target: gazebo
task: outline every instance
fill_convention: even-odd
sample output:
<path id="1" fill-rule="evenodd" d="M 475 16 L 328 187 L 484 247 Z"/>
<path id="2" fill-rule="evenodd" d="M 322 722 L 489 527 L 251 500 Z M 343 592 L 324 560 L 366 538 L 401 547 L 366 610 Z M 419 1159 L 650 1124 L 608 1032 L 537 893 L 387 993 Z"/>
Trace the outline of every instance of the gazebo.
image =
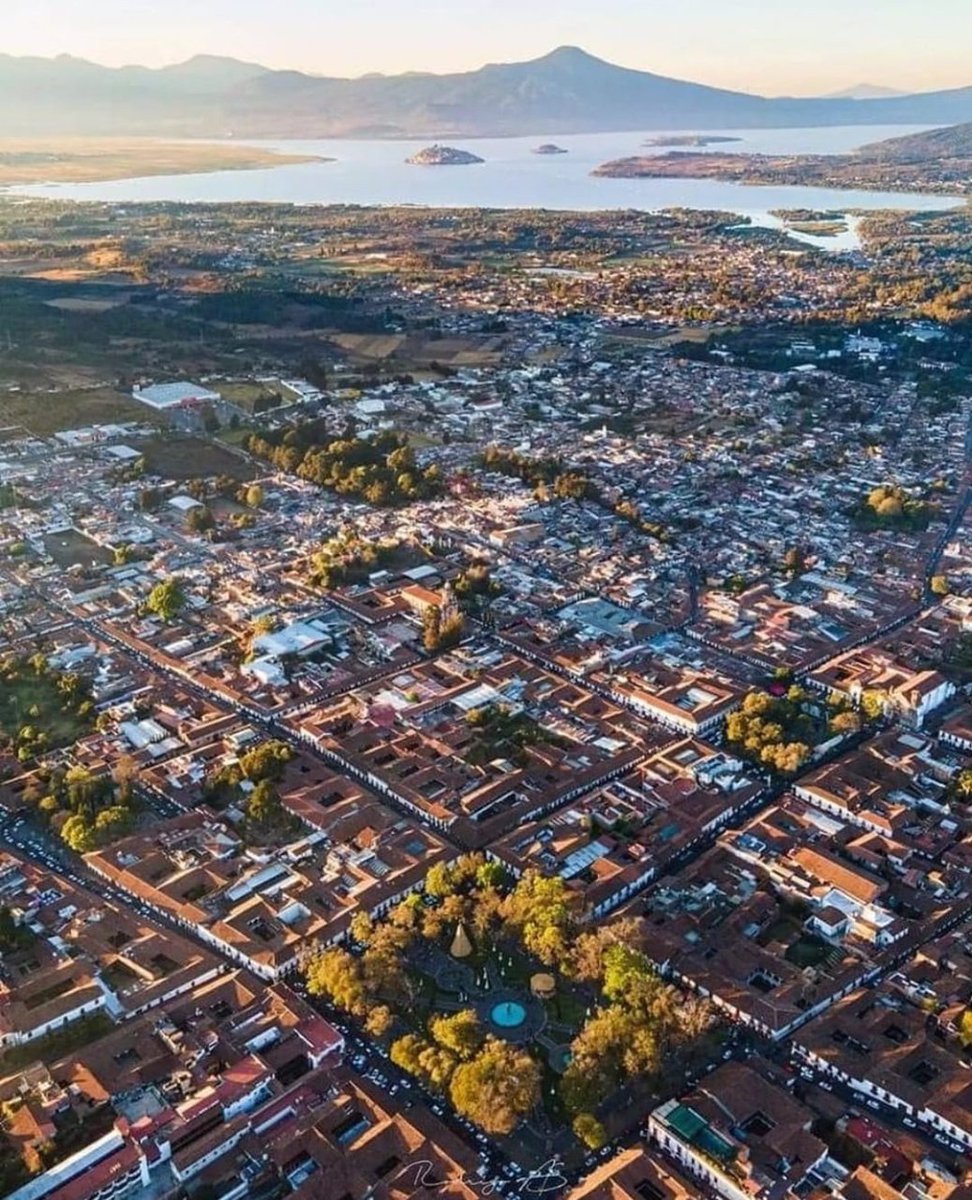
<path id="1" fill-rule="evenodd" d="M 556 985 L 554 977 L 547 973 L 537 973 L 532 976 L 530 982 L 530 990 L 532 995 L 539 1000 L 547 1000 L 552 998 L 556 991 Z"/>
<path id="2" fill-rule="evenodd" d="M 453 957 L 457 959 L 464 959 L 470 956 L 473 952 L 473 946 L 463 924 L 459 923 L 449 951 Z"/>

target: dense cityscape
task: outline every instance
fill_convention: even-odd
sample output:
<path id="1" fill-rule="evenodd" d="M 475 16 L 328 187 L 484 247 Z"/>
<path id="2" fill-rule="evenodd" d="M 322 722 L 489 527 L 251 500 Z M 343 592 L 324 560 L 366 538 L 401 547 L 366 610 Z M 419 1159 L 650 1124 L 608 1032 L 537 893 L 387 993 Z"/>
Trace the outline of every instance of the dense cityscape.
<path id="1" fill-rule="evenodd" d="M 0 1194 L 15 1200 L 387 1200 L 542 1195 L 569 1200 L 967 1200 L 972 1188 L 972 209 L 839 211 L 778 207 L 770 220 L 682 206 L 657 212 L 46 199 L 8 192 L 0 203 Z M 651 142 L 690 174 L 707 158 L 741 177 L 729 136 L 678 135 Z M 417 169 L 478 170 L 483 159 L 437 144 L 407 160 Z M 938 182 L 968 194 L 967 158 L 956 156 Z M 556 159 L 572 152 L 538 137 L 529 153 Z M 827 178 L 826 156 L 785 169 Z M 908 158 L 907 183 L 941 190 Z M 234 170 L 266 168 L 234 145 Z"/>

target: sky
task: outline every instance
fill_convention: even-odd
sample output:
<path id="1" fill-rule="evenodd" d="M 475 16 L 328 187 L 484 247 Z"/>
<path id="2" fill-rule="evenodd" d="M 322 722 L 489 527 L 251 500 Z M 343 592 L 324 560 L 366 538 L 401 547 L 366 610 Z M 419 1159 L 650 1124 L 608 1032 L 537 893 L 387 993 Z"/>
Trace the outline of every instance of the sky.
<path id="1" fill-rule="evenodd" d="M 1 52 L 50 56 L 65 52 L 113 66 L 135 62 L 153 66 L 180 61 L 199 53 L 223 54 L 281 68 L 290 67 L 319 74 L 349 76 L 375 71 L 433 70 L 439 72 L 474 69 L 486 62 L 523 60 L 537 56 L 569 43 L 622 65 L 720 86 L 767 94 L 819 94 L 864 82 L 914 91 L 972 85 L 972 0 L 384 0 L 3 0 Z"/>

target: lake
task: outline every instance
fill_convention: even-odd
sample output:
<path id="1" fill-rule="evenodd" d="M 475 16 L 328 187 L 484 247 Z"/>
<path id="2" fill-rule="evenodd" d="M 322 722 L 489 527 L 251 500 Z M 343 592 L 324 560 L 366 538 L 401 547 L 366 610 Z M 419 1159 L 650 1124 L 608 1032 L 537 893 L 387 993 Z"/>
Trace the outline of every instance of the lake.
<path id="1" fill-rule="evenodd" d="M 486 160 L 483 164 L 446 167 L 412 167 L 403 160 L 428 143 L 416 140 L 366 140 L 262 141 L 253 143 L 291 153 L 309 153 L 336 160 L 256 170 L 139 178 L 97 183 L 23 186 L 12 190 L 21 195 L 62 199 L 131 202 L 286 202 L 298 204 L 409 205 L 440 207 L 536 208 L 585 211 L 631 209 L 650 211 L 674 207 L 735 212 L 761 225 L 778 226 L 769 211 L 781 208 L 946 210 L 962 202 L 942 196 L 800 187 L 761 187 L 706 180 L 595 178 L 590 170 L 608 160 L 638 154 L 664 154 L 667 149 L 644 147 L 644 140 L 672 132 L 621 133 L 454 140 L 449 143 L 470 150 Z M 743 153 L 844 153 L 866 143 L 917 131 L 927 126 L 847 126 L 826 128 L 705 131 L 741 140 L 711 147 L 716 150 Z M 839 238 L 807 239 L 833 250 L 857 244 L 853 231 Z M 532 150 L 543 141 L 554 141 L 569 153 L 539 157 Z"/>

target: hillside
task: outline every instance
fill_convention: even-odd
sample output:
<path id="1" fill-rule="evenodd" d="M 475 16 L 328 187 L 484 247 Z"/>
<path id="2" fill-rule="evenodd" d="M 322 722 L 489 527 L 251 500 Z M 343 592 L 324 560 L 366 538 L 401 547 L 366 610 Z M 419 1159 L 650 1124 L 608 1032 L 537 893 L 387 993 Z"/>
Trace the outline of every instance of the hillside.
<path id="1" fill-rule="evenodd" d="M 972 121 L 966 123 L 885 140 L 863 146 L 858 152 L 861 157 L 906 162 L 953 159 L 972 159 Z"/>
<path id="2" fill-rule="evenodd" d="M 141 67 L 107 68 L 65 55 L 55 59 L 0 57 L 0 120 L 6 136 L 111 135 L 169 135 L 219 137 L 415 136 L 437 138 L 462 136 L 638 130 L 691 130 L 848 124 L 941 124 L 972 120 L 972 88 L 885 99 L 765 98 L 615 66 L 574 47 L 564 47 L 530 62 L 487 65 L 475 71 L 453 74 L 368 75 L 355 79 L 326 78 L 205 55 L 162 70 Z"/>

